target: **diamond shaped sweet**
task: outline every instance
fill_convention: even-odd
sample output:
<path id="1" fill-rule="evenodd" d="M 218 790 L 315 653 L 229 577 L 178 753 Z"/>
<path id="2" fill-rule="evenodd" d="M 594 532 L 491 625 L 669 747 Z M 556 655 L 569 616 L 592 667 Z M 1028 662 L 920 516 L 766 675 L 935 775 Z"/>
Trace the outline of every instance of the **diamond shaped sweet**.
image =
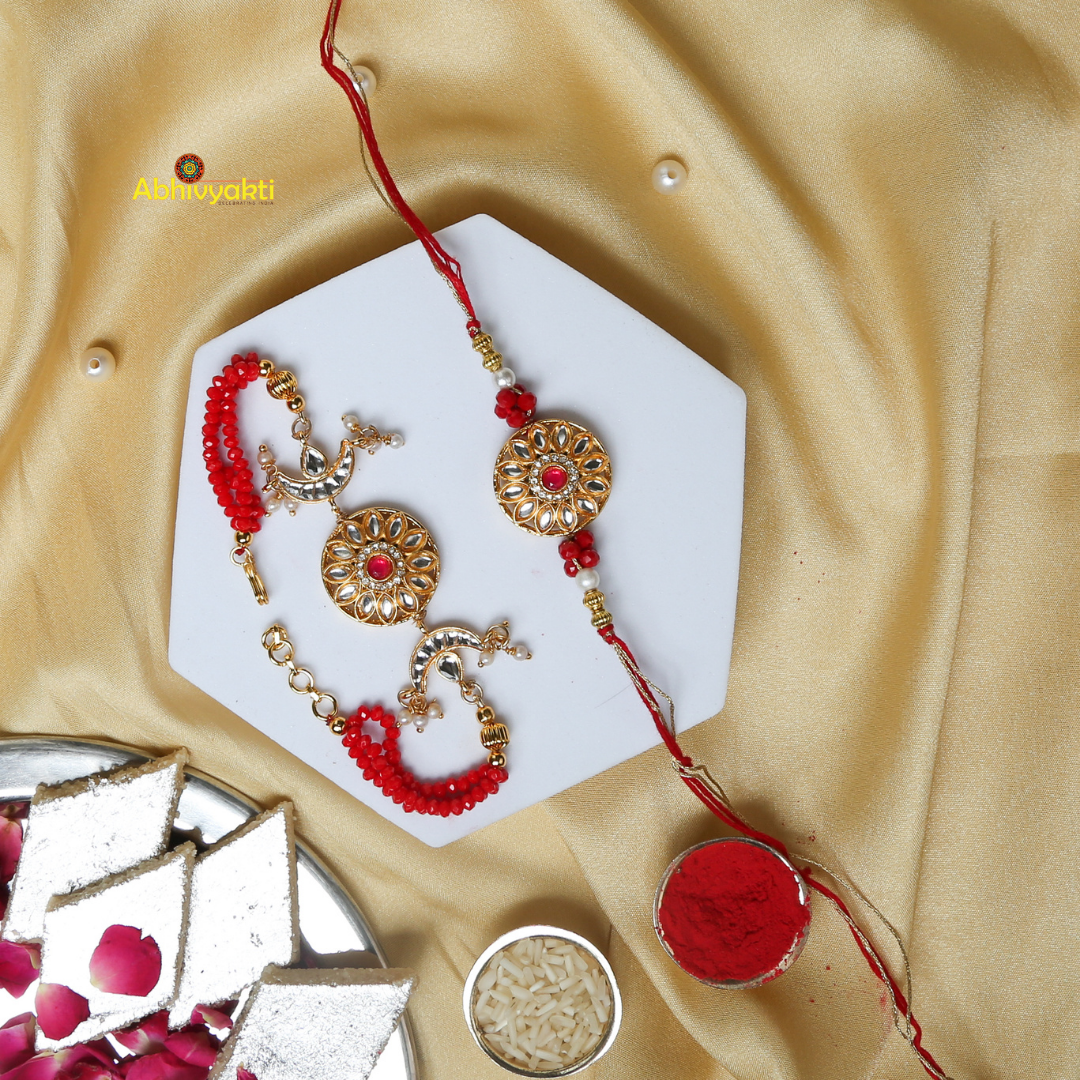
<path id="1" fill-rule="evenodd" d="M 188 926 L 179 992 L 170 1014 L 170 1026 L 179 1027 L 190 1022 L 192 1010 L 199 1005 L 213 1005 L 236 997 L 257 980 L 267 964 L 286 966 L 297 960 L 299 943 L 292 803 L 284 802 L 242 826 L 196 859 L 192 879 Z"/>
<path id="2" fill-rule="evenodd" d="M 53 895 L 63 895 L 158 856 L 165 850 L 181 789 L 188 751 L 181 749 L 145 764 L 37 789 L 27 818 L 22 853 L 12 885 L 2 933 L 5 939 L 24 942 L 41 938 L 45 911 Z"/>

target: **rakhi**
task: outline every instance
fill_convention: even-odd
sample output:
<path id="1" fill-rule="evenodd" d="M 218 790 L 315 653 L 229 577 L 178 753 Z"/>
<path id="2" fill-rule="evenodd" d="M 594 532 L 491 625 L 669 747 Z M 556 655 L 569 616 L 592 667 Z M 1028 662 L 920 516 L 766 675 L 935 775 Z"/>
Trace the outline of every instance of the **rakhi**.
<path id="1" fill-rule="evenodd" d="M 326 592 L 341 612 L 368 626 L 390 626 L 413 621 L 422 632 L 409 660 L 409 682 L 397 695 L 402 712 L 397 716 L 378 705 L 363 705 L 348 720 L 339 714 L 336 697 L 318 688 L 312 672 L 296 663 L 293 643 L 283 625 L 273 624 L 261 638 L 271 662 L 288 670 L 288 686 L 296 693 L 310 697 L 313 715 L 338 736 L 364 775 L 405 811 L 444 816 L 459 815 L 495 794 L 508 777 L 504 752 L 510 741 L 509 729 L 486 702 L 480 684 L 466 676 L 459 650 L 475 650 L 483 668 L 501 651 L 523 661 L 531 656 L 525 645 L 511 644 L 508 623 L 494 624 L 481 636 L 462 626 L 426 627 L 423 616 L 438 584 L 441 564 L 434 538 L 414 516 L 392 507 L 370 506 L 346 515 L 336 504 L 356 469 L 357 451 L 372 453 L 384 444 L 397 449 L 405 443 L 399 434 L 383 434 L 351 414 L 341 417 L 347 433 L 333 462 L 310 440 L 312 428 L 295 375 L 254 354 L 235 355 L 208 387 L 203 426 L 203 456 L 212 488 L 235 532 L 231 560 L 243 568 L 259 605 L 268 603 L 267 589 L 256 567 L 251 545 L 265 515 L 283 509 L 293 515 L 301 505 L 328 503 L 337 520 L 322 550 L 321 575 Z M 433 783 L 422 782 L 403 766 L 399 741 L 401 728 L 412 724 L 418 732 L 443 713 L 428 684 L 433 674 L 456 685 L 463 700 L 474 707 L 487 762 L 471 771 Z M 240 442 L 237 409 L 239 391 L 261 378 L 271 396 L 283 401 L 294 417 L 290 433 L 300 444 L 300 477 L 284 472 L 268 446 L 261 444 L 256 461 L 265 474 L 266 505 L 255 490 L 254 475 Z"/>
<path id="2" fill-rule="evenodd" d="M 868 908 L 891 934 L 903 957 L 906 990 L 902 990 L 879 952 L 859 926 L 844 901 L 805 869 L 794 868 L 783 841 L 755 829 L 739 815 L 709 772 L 684 753 L 676 737 L 673 702 L 641 670 L 626 642 L 618 635 L 599 584 L 599 553 L 592 530 L 585 529 L 601 512 L 612 482 L 611 462 L 598 438 L 589 430 L 561 419 L 534 419 L 538 400 L 505 364 L 490 335 L 484 332 L 465 284 L 460 263 L 450 256 L 402 196 L 378 146 L 361 78 L 334 41 L 341 0 L 331 0 L 320 44 L 321 65 L 348 96 L 375 173 L 363 162 L 380 197 L 404 220 L 423 246 L 434 268 L 450 287 L 466 317 L 465 328 L 496 385 L 495 414 L 514 430 L 497 457 L 494 474 L 494 492 L 507 516 L 518 526 L 536 534 L 562 537 L 558 550 L 567 576 L 577 579 L 594 628 L 615 652 L 669 752 L 677 774 L 703 804 L 722 821 L 798 876 L 801 895 L 803 883 L 825 897 L 845 920 L 873 973 L 883 982 L 890 999 L 894 1024 L 913 1050 L 926 1072 L 937 1080 L 950 1080 L 922 1043 L 922 1031 L 911 1010 L 911 973 L 902 939 L 890 922 L 853 884 L 821 864 L 800 856 L 799 860 L 819 868 Z M 806 923 L 796 929 L 789 950 L 771 974 L 779 974 L 802 945 Z M 661 709 L 656 695 L 664 697 L 668 710 Z M 658 904 L 667 881 L 666 875 L 658 893 Z M 335 54 L 347 69 L 336 66 Z"/>

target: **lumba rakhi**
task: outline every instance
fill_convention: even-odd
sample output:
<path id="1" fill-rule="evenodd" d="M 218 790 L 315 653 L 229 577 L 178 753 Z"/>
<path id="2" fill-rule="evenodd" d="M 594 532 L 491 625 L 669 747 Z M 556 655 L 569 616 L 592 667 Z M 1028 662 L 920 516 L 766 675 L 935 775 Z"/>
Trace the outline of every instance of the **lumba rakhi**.
<path id="1" fill-rule="evenodd" d="M 535 534 L 562 538 L 557 549 L 567 575 L 579 584 L 594 628 L 619 658 L 667 749 L 679 778 L 720 820 L 773 855 L 778 863 L 795 871 L 806 885 L 831 902 L 848 925 L 872 971 L 885 984 L 896 1028 L 909 1044 L 927 1073 L 937 1080 L 950 1080 L 922 1043 L 922 1031 L 911 1010 L 910 968 L 900 935 L 880 911 L 850 882 L 812 859 L 797 858 L 825 872 L 876 916 L 891 935 L 904 959 L 905 987 L 902 991 L 882 957 L 837 893 L 814 878 L 809 868 L 795 868 L 783 841 L 755 829 L 740 816 L 706 768 L 697 764 L 682 749 L 676 737 L 673 702 L 641 670 L 626 642 L 619 636 L 600 585 L 600 553 L 590 525 L 602 510 L 612 485 L 612 464 L 598 437 L 588 429 L 560 418 L 536 418 L 537 398 L 505 364 L 490 335 L 484 331 L 466 287 L 459 262 L 446 252 L 401 194 L 379 148 L 361 79 L 334 41 L 341 0 L 331 0 L 320 44 L 322 66 L 348 96 L 375 173 L 363 162 L 379 195 L 405 222 L 420 241 L 434 267 L 450 287 L 466 317 L 465 327 L 496 387 L 495 414 L 514 430 L 496 459 L 493 490 L 502 508 L 513 524 Z M 793 957 L 802 944 L 797 935 L 791 946 Z M 666 711 L 657 702 L 657 695 L 665 699 Z"/>
<path id="2" fill-rule="evenodd" d="M 426 627 L 423 616 L 440 580 L 441 562 L 433 537 L 414 516 L 390 506 L 368 506 L 347 514 L 336 503 L 355 474 L 358 452 L 374 453 L 381 445 L 398 448 L 405 442 L 399 434 L 383 434 L 351 414 L 341 417 L 347 433 L 333 462 L 311 441 L 312 428 L 295 375 L 254 353 L 234 356 L 208 388 L 203 425 L 203 456 L 213 490 L 235 532 L 231 559 L 244 570 L 259 605 L 269 602 L 266 587 L 256 568 L 252 545 L 264 515 L 283 509 L 294 515 L 301 505 L 328 504 L 337 518 L 323 549 L 320 568 L 324 589 L 339 610 L 360 623 L 380 627 L 413 621 L 422 632 L 409 660 L 409 681 L 400 693 L 398 716 L 379 705 L 363 705 L 347 718 L 339 715 L 337 699 L 317 686 L 312 672 L 296 663 L 294 646 L 284 626 L 275 623 L 264 634 L 261 641 L 271 662 L 288 670 L 287 682 L 292 691 L 310 697 L 312 713 L 341 740 L 363 775 L 405 811 L 446 817 L 463 814 L 496 793 L 508 777 L 505 752 L 511 738 L 508 727 L 485 701 L 482 687 L 465 673 L 460 650 L 476 651 L 481 668 L 492 662 L 499 651 L 523 661 L 531 656 L 526 646 L 511 643 L 508 623 L 493 624 L 482 636 L 462 626 Z M 463 700 L 474 707 L 487 762 L 467 772 L 428 784 L 404 767 L 399 741 L 402 728 L 411 725 L 421 733 L 428 722 L 444 715 L 429 683 L 435 676 L 456 685 Z M 262 378 L 270 395 L 282 401 L 293 415 L 291 434 L 300 444 L 300 477 L 284 471 L 267 445 L 261 445 L 256 459 L 265 476 L 266 504 L 255 490 L 254 475 L 240 442 L 237 408 L 240 391 Z"/>

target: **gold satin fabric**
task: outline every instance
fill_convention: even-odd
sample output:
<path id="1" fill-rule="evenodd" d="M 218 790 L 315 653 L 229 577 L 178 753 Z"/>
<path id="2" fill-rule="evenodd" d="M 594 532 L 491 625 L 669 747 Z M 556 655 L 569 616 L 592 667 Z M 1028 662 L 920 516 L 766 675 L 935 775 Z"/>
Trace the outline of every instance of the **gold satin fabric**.
<path id="1" fill-rule="evenodd" d="M 434 229 L 480 211 L 492 214 L 641 310 L 744 387 L 749 401 L 745 543 L 728 707 L 685 738 L 750 820 L 853 877 L 908 940 L 926 1043 L 956 1080 L 1080 1076 L 1077 852 L 1080 375 L 1078 96 L 1080 22 L 1074 5 L 1003 0 L 531 0 L 345 0 L 337 43 L 379 75 L 371 106 L 385 152 L 405 194 Z M 655 882 L 676 852 L 723 830 L 675 779 L 660 749 L 439 851 L 425 847 L 355 802 L 169 670 L 166 651 L 177 470 L 191 356 L 199 344 L 280 301 L 412 239 L 366 183 L 348 102 L 317 63 L 322 1 L 5 0 L 1 8 L 0 231 L 0 721 L 5 732 L 90 735 L 159 750 L 186 744 L 196 765 L 263 802 L 294 798 L 302 835 L 352 888 L 394 963 L 417 968 L 421 985 L 410 1008 L 424 1080 L 476 1080 L 504 1075 L 471 1044 L 460 1011 L 462 976 L 493 936 L 527 921 L 556 922 L 606 946 L 626 1000 L 622 1033 L 594 1080 L 913 1080 L 923 1073 L 889 1023 L 883 996 L 840 921 L 820 903 L 804 957 L 779 981 L 753 992 L 710 991 L 680 973 L 660 950 L 648 918 Z M 181 153 L 198 152 L 212 177 L 274 179 L 273 205 L 211 207 L 131 198 L 140 177 L 167 179 Z M 79 353 L 100 342 L 117 354 L 116 376 L 94 385 L 78 369 Z M 661 196 L 649 184 L 654 163 L 671 156 L 690 170 L 684 191 Z M 694 507 L 682 507 L 654 541 L 676 538 Z"/>

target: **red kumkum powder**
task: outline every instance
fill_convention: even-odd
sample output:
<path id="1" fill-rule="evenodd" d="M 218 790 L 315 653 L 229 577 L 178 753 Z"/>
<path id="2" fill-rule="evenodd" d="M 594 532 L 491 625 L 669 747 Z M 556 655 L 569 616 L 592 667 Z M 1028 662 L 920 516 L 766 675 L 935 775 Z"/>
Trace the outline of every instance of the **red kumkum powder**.
<path id="1" fill-rule="evenodd" d="M 663 937 L 679 965 L 696 977 L 714 982 L 736 981 L 745 982 L 781 973 L 776 970 L 806 931 L 810 916 L 810 905 L 801 903 L 799 885 L 791 869 L 777 856 L 757 845 L 739 841 L 714 842 L 688 854 L 668 880 L 658 912 Z"/>

